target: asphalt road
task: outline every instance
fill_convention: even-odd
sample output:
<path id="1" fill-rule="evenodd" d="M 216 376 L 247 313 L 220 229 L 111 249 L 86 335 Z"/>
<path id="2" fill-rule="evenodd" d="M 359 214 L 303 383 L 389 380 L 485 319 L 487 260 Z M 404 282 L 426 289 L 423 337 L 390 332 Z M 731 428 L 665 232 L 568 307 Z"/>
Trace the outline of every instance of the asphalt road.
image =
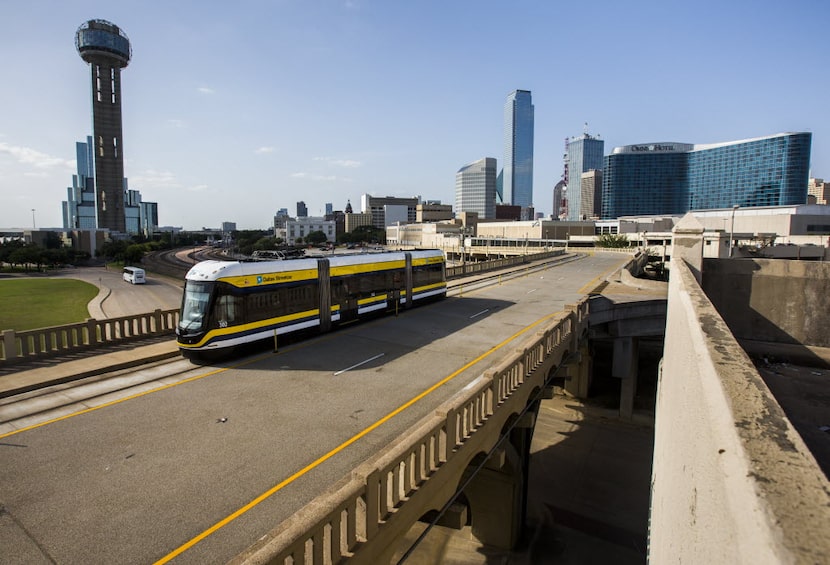
<path id="1" fill-rule="evenodd" d="M 133 285 L 123 280 L 121 271 L 108 269 L 104 267 L 85 267 L 66 270 L 55 277 L 79 279 L 99 287 L 99 295 L 89 305 L 90 316 L 97 319 L 111 318 L 151 312 L 157 309 L 166 310 L 180 308 L 183 284 L 166 277 L 159 277 L 149 273 L 145 285 Z"/>
<path id="2" fill-rule="evenodd" d="M 372 454 L 396 440 L 424 416 L 521 342 L 536 325 L 584 295 L 587 284 L 624 263 L 629 257 L 602 253 L 405 312 L 360 324 L 267 353 L 214 366 L 193 366 L 183 382 L 0 437 L 0 563 L 148 563 L 171 560 L 177 563 L 224 563 Z M 415 403 L 411 401 L 440 382 L 440 386 Z"/>

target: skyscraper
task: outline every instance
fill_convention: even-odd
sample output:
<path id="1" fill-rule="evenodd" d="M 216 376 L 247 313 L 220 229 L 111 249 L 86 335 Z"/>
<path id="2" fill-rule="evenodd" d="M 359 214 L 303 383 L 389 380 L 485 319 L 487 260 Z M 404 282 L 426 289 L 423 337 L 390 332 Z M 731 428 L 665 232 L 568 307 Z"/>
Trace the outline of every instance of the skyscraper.
<path id="1" fill-rule="evenodd" d="M 517 90 L 509 94 L 505 106 L 505 149 L 502 176 L 502 183 L 501 202 L 521 207 L 523 211 L 533 206 L 533 153 L 534 131 L 534 107 L 532 103 L 530 91 L 522 90 Z"/>
<path id="2" fill-rule="evenodd" d="M 584 214 L 582 201 L 581 180 L 581 174 L 593 170 L 602 170 L 603 164 L 604 141 L 587 133 L 569 140 L 567 148 L 567 163 L 569 179 L 567 192 L 568 206 L 568 220 L 573 221 L 581 220 Z M 593 208 L 593 204 L 587 204 L 587 208 Z M 595 212 L 599 214 L 599 208 Z"/>
<path id="3" fill-rule="evenodd" d="M 477 212 L 479 219 L 495 219 L 496 191 L 496 173 L 497 167 L 495 158 L 486 157 L 478 160 L 461 168 L 456 175 L 455 210 L 457 214 L 464 212 Z"/>
<path id="4" fill-rule="evenodd" d="M 579 218 L 588 220 L 591 219 L 598 219 L 601 212 L 602 170 L 592 170 L 581 174 L 580 185 L 580 211 Z"/>
<path id="5" fill-rule="evenodd" d="M 76 142 L 76 157 L 77 173 L 72 176 L 72 186 L 67 188 L 67 201 L 62 202 L 63 227 L 69 229 L 97 229 L 95 188 L 94 179 L 94 159 L 92 138 L 87 136 L 87 142 Z"/>
<path id="6" fill-rule="evenodd" d="M 90 20 L 81 25 L 76 32 L 76 49 L 83 60 L 91 66 L 94 177 L 95 181 L 97 226 L 124 233 L 126 229 L 122 126 L 120 70 L 129 64 L 131 56 L 131 46 L 126 34 L 115 25 L 105 20 Z"/>

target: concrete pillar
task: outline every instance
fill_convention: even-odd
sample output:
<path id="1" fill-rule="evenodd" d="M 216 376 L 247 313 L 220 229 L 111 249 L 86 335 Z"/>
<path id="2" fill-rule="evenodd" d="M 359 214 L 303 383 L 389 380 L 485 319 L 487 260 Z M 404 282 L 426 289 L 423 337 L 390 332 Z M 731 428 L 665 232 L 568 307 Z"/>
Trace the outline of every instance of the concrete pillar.
<path id="1" fill-rule="evenodd" d="M 578 353 L 574 358 L 570 360 L 567 366 L 567 377 L 564 386 L 565 391 L 569 394 L 581 399 L 587 399 L 592 377 L 592 363 L 589 346 L 587 340 L 578 346 Z"/>
<path id="2" fill-rule="evenodd" d="M 628 419 L 632 418 L 637 385 L 638 351 L 638 338 L 630 337 L 621 337 L 614 340 L 612 376 L 621 379 L 620 410 L 620 417 Z"/>
<path id="3" fill-rule="evenodd" d="M 704 227 L 691 213 L 687 213 L 673 228 L 672 249 L 672 261 L 681 259 L 686 261 L 699 284 L 701 282 L 703 257 L 703 237 Z"/>
<path id="4" fill-rule="evenodd" d="M 471 528 L 473 535 L 484 544 L 503 549 L 512 549 L 518 543 L 524 519 L 522 514 L 523 494 L 526 487 L 519 454 L 509 442 L 505 442 L 502 452 L 493 455 L 465 489 L 464 493 L 470 505 L 472 521 Z"/>

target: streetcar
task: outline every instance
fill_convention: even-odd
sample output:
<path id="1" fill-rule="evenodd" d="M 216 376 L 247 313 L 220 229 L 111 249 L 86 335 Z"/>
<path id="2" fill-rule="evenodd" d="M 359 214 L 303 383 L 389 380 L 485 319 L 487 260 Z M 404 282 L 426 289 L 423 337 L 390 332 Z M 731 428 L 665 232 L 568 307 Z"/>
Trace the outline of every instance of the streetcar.
<path id="1" fill-rule="evenodd" d="M 444 298 L 446 294 L 446 272 L 443 252 L 439 250 L 418 250 L 406 252 L 393 252 L 270 261 L 203 261 L 193 266 L 186 275 L 179 322 L 176 329 L 178 347 L 186 357 L 199 357 L 210 352 L 232 352 L 234 348 L 252 342 L 301 331 L 326 332 L 340 325 L 366 317 L 409 307 L 428 300 Z"/>

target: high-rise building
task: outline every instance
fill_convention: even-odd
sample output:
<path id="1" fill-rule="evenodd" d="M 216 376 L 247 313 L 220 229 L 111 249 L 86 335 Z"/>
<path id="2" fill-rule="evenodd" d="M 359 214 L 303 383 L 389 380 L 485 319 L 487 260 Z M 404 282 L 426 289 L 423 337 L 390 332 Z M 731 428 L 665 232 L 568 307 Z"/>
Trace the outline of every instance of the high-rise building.
<path id="1" fill-rule="evenodd" d="M 564 180 L 560 180 L 555 186 L 553 190 L 552 212 L 551 216 L 553 220 L 564 219 L 563 216 L 566 210 L 566 184 Z"/>
<path id="2" fill-rule="evenodd" d="M 470 212 L 476 212 L 481 219 L 494 219 L 496 202 L 496 176 L 497 162 L 495 158 L 485 157 L 463 167 L 456 173 L 455 213 Z"/>
<path id="3" fill-rule="evenodd" d="M 818 178 L 810 178 L 808 184 L 808 196 L 815 198 L 815 204 L 827 205 L 830 201 L 830 182 L 825 182 L 824 179 Z"/>
<path id="4" fill-rule="evenodd" d="M 333 214 L 333 204 L 331 203 L 325 203 L 325 216 L 329 216 Z"/>
<path id="5" fill-rule="evenodd" d="M 601 213 L 602 174 L 602 170 L 591 170 L 581 174 L 580 183 L 580 212 L 578 220 L 598 219 Z"/>
<path id="6" fill-rule="evenodd" d="M 617 147 L 605 159 L 603 170 L 602 219 L 613 219 L 623 216 L 666 214 L 683 214 L 691 210 L 796 205 L 806 203 L 811 147 L 811 132 L 777 134 L 758 138 L 704 145 L 664 142 Z"/>
<path id="7" fill-rule="evenodd" d="M 104 226 L 99 226 L 96 205 L 96 180 L 94 176 L 95 146 L 90 135 L 85 142 L 76 142 L 76 154 L 77 172 L 72 178 L 72 186 L 67 188 L 67 200 L 62 202 L 63 228 L 68 229 L 94 230 Z M 158 203 L 143 201 L 139 190 L 129 190 L 127 178 L 122 178 L 122 200 L 124 220 L 123 233 L 152 235 L 158 227 Z"/>
<path id="8" fill-rule="evenodd" d="M 570 139 L 567 145 L 566 164 L 569 178 L 567 191 L 568 205 L 568 220 L 575 221 L 582 219 L 583 213 L 581 199 L 581 174 L 591 170 L 601 170 L 603 166 L 604 141 L 587 133 Z M 593 202 L 588 206 L 593 208 Z"/>
<path id="9" fill-rule="evenodd" d="M 296 205 L 296 217 L 301 218 L 308 217 L 308 212 L 307 207 L 304 201 L 298 201 Z"/>
<path id="10" fill-rule="evenodd" d="M 534 133 L 534 108 L 531 97 L 531 92 L 526 90 L 517 90 L 508 95 L 504 111 L 505 126 L 504 135 L 505 148 L 502 175 L 502 189 L 500 201 L 505 204 L 520 206 L 524 210 L 533 206 L 533 155 Z"/>
<path id="11" fill-rule="evenodd" d="M 96 204 L 94 174 L 94 163 L 92 137 L 87 137 L 87 142 L 76 142 L 76 162 L 77 172 L 72 178 L 72 186 L 67 188 L 67 200 L 62 203 L 63 227 L 67 229 L 85 229 L 89 230 L 97 228 Z"/>
<path id="12" fill-rule="evenodd" d="M 105 20 L 88 20 L 78 28 L 75 38 L 76 48 L 80 56 L 90 67 L 92 100 L 94 175 L 95 183 L 97 227 L 119 232 L 126 233 L 121 98 L 121 69 L 128 65 L 131 57 L 131 46 L 126 34 L 117 26 Z"/>

